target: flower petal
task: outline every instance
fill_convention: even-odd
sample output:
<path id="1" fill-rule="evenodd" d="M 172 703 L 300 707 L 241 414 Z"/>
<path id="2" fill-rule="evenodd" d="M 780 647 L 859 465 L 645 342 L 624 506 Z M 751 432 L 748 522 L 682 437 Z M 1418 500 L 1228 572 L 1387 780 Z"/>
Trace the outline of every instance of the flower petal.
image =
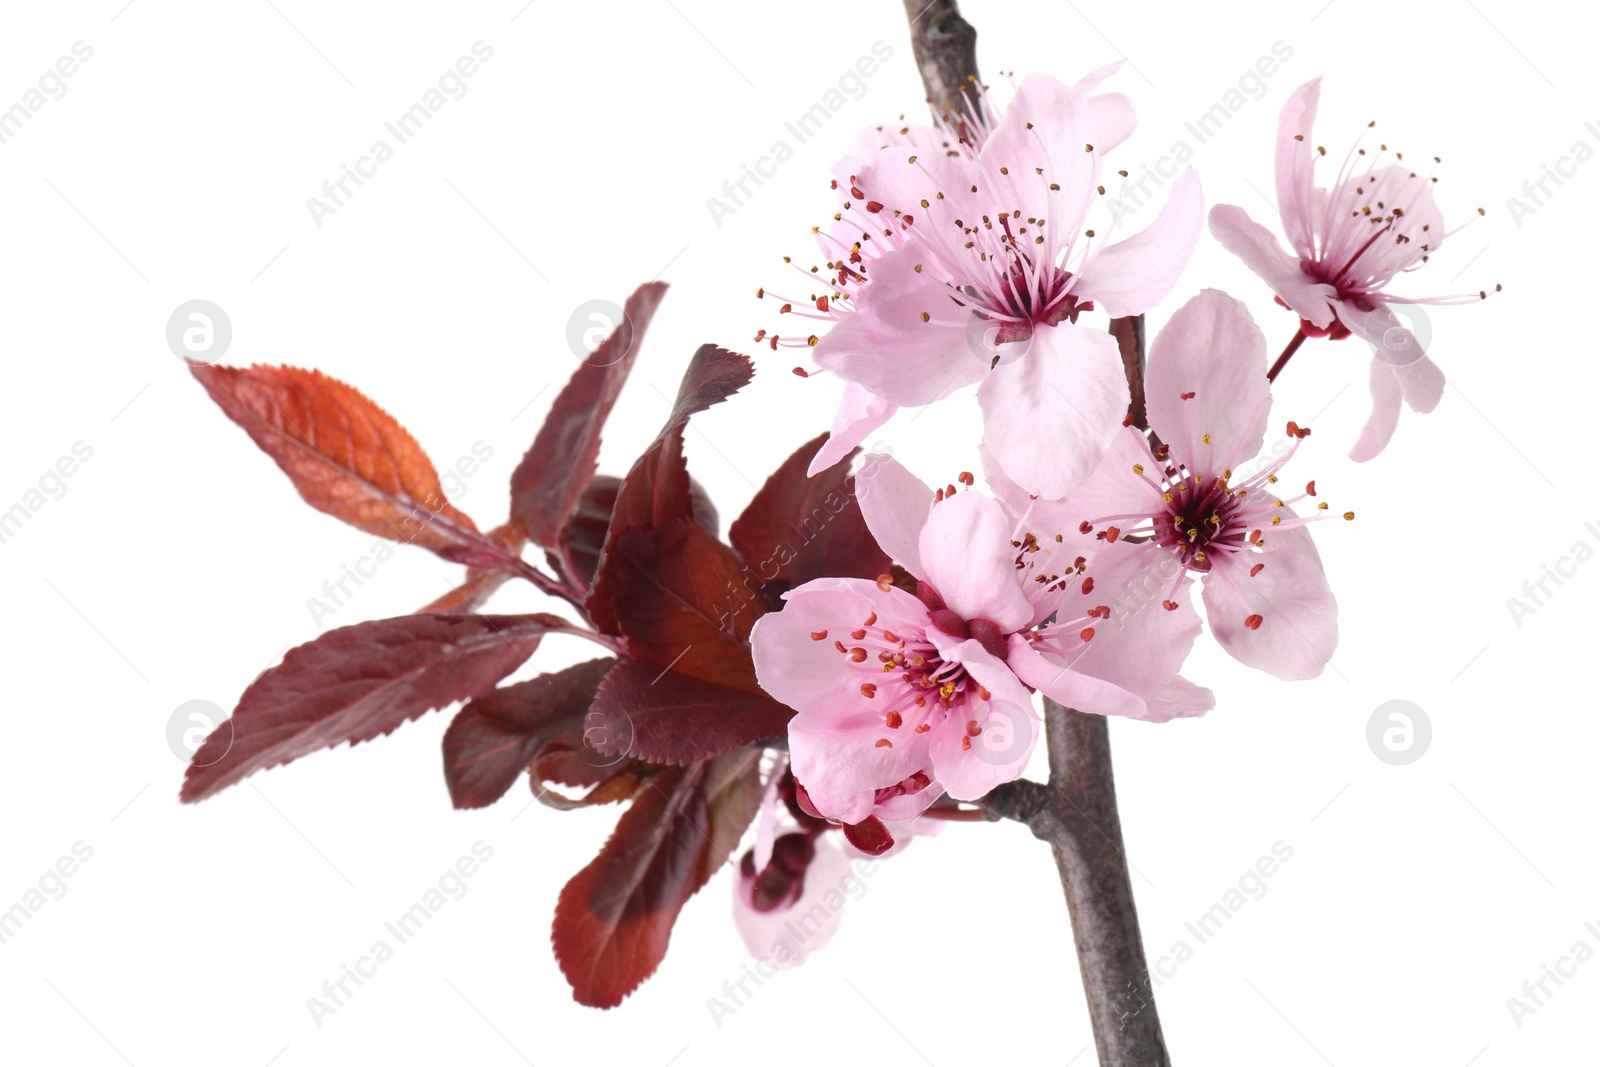
<path id="1" fill-rule="evenodd" d="M 983 378 L 986 366 L 968 343 L 966 324 L 971 313 L 955 305 L 942 285 L 914 270 L 920 254 L 911 246 L 890 251 L 871 263 L 868 283 L 860 289 L 854 312 L 833 326 L 813 351 L 817 365 L 893 404 L 904 407 L 928 404 Z"/>
<path id="2" fill-rule="evenodd" d="M 1266 341 L 1243 303 L 1218 290 L 1206 289 L 1174 314 L 1151 346 L 1146 377 L 1147 410 L 1152 428 L 1193 473 L 1207 479 L 1258 455 L 1263 442 L 1270 403 Z"/>
<path id="3" fill-rule="evenodd" d="M 1096 466 L 1126 414 L 1130 397 L 1116 340 L 1102 331 L 1065 325 L 1035 328 L 1028 353 L 1015 363 L 996 367 L 983 382 L 978 395 L 985 417 L 984 444 L 1006 475 L 1028 492 L 1048 498 L 1063 498 Z"/>
<path id="4" fill-rule="evenodd" d="M 1002 507 L 995 500 L 970 490 L 945 499 L 933 507 L 920 534 L 919 555 L 928 580 L 940 594 L 948 607 L 966 620 L 989 619 L 1005 634 L 1025 627 L 1034 616 L 1031 603 L 1020 587 L 1015 566 L 1016 550 L 1011 544 L 1012 524 Z"/>
<path id="5" fill-rule="evenodd" d="M 1146 719 L 1151 713 L 1146 703 L 1137 695 L 1113 683 L 1077 672 L 1067 665 L 1061 657 L 1040 652 L 1020 635 L 1014 635 L 1010 642 L 1007 664 L 1020 680 L 1064 706 L 1088 713 Z"/>
<path id="6" fill-rule="evenodd" d="M 867 526 L 884 552 L 918 578 L 928 578 L 919 551 L 919 542 L 934 502 L 935 492 L 890 455 L 870 454 L 856 477 L 857 499 Z"/>
<path id="7" fill-rule="evenodd" d="M 1222 555 L 1202 583 L 1208 623 L 1220 644 L 1238 661 L 1289 681 L 1319 676 L 1337 646 L 1337 607 L 1308 528 L 1300 527 L 1285 530 L 1273 528 L 1265 535 L 1263 552 L 1239 557 Z M 1258 627 L 1249 627 L 1245 620 L 1260 615 Z M 1263 567 L 1253 578 L 1249 571 L 1257 562 Z"/>
<path id="8" fill-rule="evenodd" d="M 1152 544 L 1119 543 L 1105 544 L 1095 556 L 1087 573 L 1095 582 L 1089 595 L 1074 591 L 1061 613 L 1066 618 L 1080 617 L 1090 606 L 1110 607 L 1112 617 L 1093 623 L 1096 636 L 1064 659 L 1076 671 L 1106 680 L 1147 699 L 1179 672 L 1203 628 L 1190 591 L 1192 581 L 1173 552 Z M 1177 609 L 1167 611 L 1163 602 L 1177 603 Z"/>
<path id="9" fill-rule="evenodd" d="M 1402 389 L 1394 368 L 1375 356 L 1371 362 L 1369 376 L 1373 408 L 1357 442 L 1348 455 L 1356 462 L 1366 462 L 1380 454 L 1388 444 L 1398 423 L 1401 407 Z"/>
<path id="10" fill-rule="evenodd" d="M 968 801 L 980 799 L 996 786 L 1022 776 L 1037 741 L 1041 725 L 1030 694 L 1005 663 L 986 652 L 976 640 L 966 640 L 947 649 L 945 656 L 960 661 L 972 677 L 989 692 L 989 700 L 968 704 L 966 713 L 952 713 L 930 733 L 929 755 L 933 773 L 953 799 Z M 974 735 L 967 723 L 974 723 L 980 732 Z"/>
<path id="11" fill-rule="evenodd" d="M 1076 235 L 1096 193 L 1100 146 L 1085 152 L 1095 134 L 1094 112 L 1085 95 L 1045 74 L 1028 74 L 979 153 L 979 166 L 996 177 L 1003 166 L 1012 174 L 1005 190 L 1008 207 L 1020 209 L 1025 215 L 1047 217 L 1054 231 Z"/>
<path id="12" fill-rule="evenodd" d="M 1337 297 L 1333 286 L 1318 282 L 1300 270 L 1300 259 L 1285 252 L 1270 231 L 1252 220 L 1242 208 L 1232 205 L 1217 205 L 1210 210 L 1209 223 L 1211 234 L 1224 248 L 1242 260 L 1248 268 L 1259 276 L 1298 314 L 1318 327 L 1325 327 L 1334 321 L 1334 313 L 1330 303 Z"/>
<path id="13" fill-rule="evenodd" d="M 1197 243 L 1205 214 L 1199 179 L 1191 167 L 1173 184 L 1168 200 L 1156 218 L 1145 230 L 1093 254 L 1082 267 L 1082 276 L 1075 289 L 1084 297 L 1091 298 L 1111 317 L 1123 317 L 1145 313 L 1171 292 Z"/>
<path id="14" fill-rule="evenodd" d="M 1291 244 L 1303 258 L 1312 258 L 1315 215 L 1313 208 L 1313 178 L 1314 146 L 1312 131 L 1318 105 L 1321 78 L 1317 77 L 1297 88 L 1290 96 L 1280 114 L 1278 129 L 1275 173 L 1278 210 Z M 1288 294 L 1280 294 L 1288 302 Z"/>
<path id="15" fill-rule="evenodd" d="M 833 907 L 826 895 L 831 891 L 839 893 L 838 900 L 846 899 L 842 893 L 854 876 L 852 869 L 853 859 L 844 852 L 834 839 L 843 835 L 825 834 L 815 839 L 816 852 L 804 873 L 802 891 L 792 907 L 762 912 L 753 907 L 754 881 L 738 873 L 734 879 L 734 923 L 751 956 L 778 971 L 799 966 L 809 955 L 825 946 L 837 930 L 843 909 Z M 805 934 L 800 936 L 795 921 L 802 918 Z"/>
<path id="16" fill-rule="evenodd" d="M 847 383 L 828 439 L 813 459 L 808 469 L 808 477 L 814 476 L 839 462 L 876 430 L 886 423 L 898 410 L 897 406 L 875 395 L 863 387 L 853 382 Z"/>

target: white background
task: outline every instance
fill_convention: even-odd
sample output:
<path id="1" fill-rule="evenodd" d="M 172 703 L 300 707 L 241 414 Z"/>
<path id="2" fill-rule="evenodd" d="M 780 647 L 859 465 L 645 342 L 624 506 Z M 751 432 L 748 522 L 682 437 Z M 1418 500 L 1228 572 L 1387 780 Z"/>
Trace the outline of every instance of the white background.
<path id="1" fill-rule="evenodd" d="M 0 510 L 15 504 L 80 439 L 94 454 L 0 551 L 0 592 L 8 609 L 0 909 L 18 901 L 78 841 L 94 853 L 0 953 L 6 1060 L 114 1064 L 550 1063 L 1093 1062 L 1070 934 L 1048 850 L 1017 825 L 959 825 L 883 865 L 829 947 L 716 1024 L 706 1005 L 749 959 L 731 925 L 726 873 L 685 909 L 663 969 L 616 1012 L 574 1006 L 547 944 L 555 894 L 596 851 L 616 812 L 531 809 L 525 782 L 490 810 L 452 812 L 440 772 L 438 713 L 375 745 L 318 754 L 189 808 L 175 801 L 183 765 L 167 747 L 167 718 L 186 700 L 231 704 L 255 674 L 326 627 L 407 612 L 444 591 L 460 569 L 406 549 L 319 628 L 305 603 L 373 541 L 302 505 L 285 479 L 205 397 L 164 343 L 166 318 L 184 300 L 212 299 L 232 317 L 231 361 L 310 365 L 356 384 L 389 408 L 446 467 L 482 440 L 494 453 L 455 501 L 487 528 L 505 517 L 505 482 L 574 361 L 565 337 L 572 309 L 659 276 L 673 284 L 606 436 L 602 468 L 619 474 L 658 427 L 686 357 L 704 340 L 739 348 L 776 318 L 752 294 L 791 286 L 780 255 L 813 256 L 808 229 L 834 211 L 826 167 L 856 128 L 925 112 L 897 1 L 783 7 L 695 0 L 595 3 L 341 4 L 100 0 L 72 5 L 6 5 L 0 37 L 0 107 L 9 106 L 80 39 L 94 55 L 0 152 L 0 349 L 6 364 Z M 1272 134 L 1281 102 L 1303 80 L 1326 74 L 1317 138 L 1337 158 L 1366 124 L 1416 158 L 1445 157 L 1437 192 L 1450 220 L 1476 219 L 1402 289 L 1416 295 L 1506 287 L 1485 304 L 1431 311 L 1432 352 L 1452 382 L 1433 416 L 1406 416 L 1388 453 L 1365 467 L 1344 458 L 1367 412 L 1365 345 L 1311 342 L 1281 379 L 1274 419 L 1316 420 L 1292 472 L 1361 518 L 1316 531 L 1341 609 L 1341 647 L 1322 678 L 1292 686 L 1248 671 L 1202 641 L 1186 673 L 1217 691 L 1218 709 L 1197 722 L 1113 724 L 1119 790 L 1142 925 L 1154 960 L 1279 840 L 1294 858 L 1158 991 L 1168 1042 L 1178 1064 L 1511 1064 L 1591 1061 L 1600 961 L 1585 965 L 1518 1028 L 1505 1003 L 1600 921 L 1593 825 L 1595 565 L 1585 565 L 1518 627 L 1505 602 L 1582 540 L 1600 548 L 1592 459 L 1594 199 L 1600 162 L 1584 166 L 1519 226 L 1505 201 L 1581 140 L 1600 148 L 1591 36 L 1569 8 L 1488 0 L 1458 4 L 1047 5 L 971 0 L 985 71 L 1044 69 L 1068 80 L 1119 55 L 1142 125 L 1112 162 L 1140 174 L 1280 40 L 1294 55 L 1195 157 L 1210 202 L 1236 202 L 1270 220 Z M 731 521 L 766 472 L 830 420 L 837 384 L 791 377 L 792 353 L 759 352 L 756 384 L 693 424 L 690 463 Z M 319 1028 L 307 1002 L 480 839 L 494 856 L 429 926 Z M 319 229 L 305 204 L 481 39 L 495 54 L 425 129 Z M 705 205 L 881 39 L 894 58 L 720 228 Z M 975 466 L 976 407 L 966 398 L 884 428 L 882 441 L 931 481 Z M 1200 287 L 1220 286 L 1247 300 L 1275 345 L 1294 328 L 1257 280 L 1206 238 L 1153 329 Z M 1389 699 L 1413 700 L 1432 719 L 1432 748 L 1411 766 L 1387 766 L 1367 749 L 1366 720 Z M 552 639 L 539 668 L 587 658 L 588 648 Z M 541 604 L 520 588 L 495 600 L 500 611 Z"/>

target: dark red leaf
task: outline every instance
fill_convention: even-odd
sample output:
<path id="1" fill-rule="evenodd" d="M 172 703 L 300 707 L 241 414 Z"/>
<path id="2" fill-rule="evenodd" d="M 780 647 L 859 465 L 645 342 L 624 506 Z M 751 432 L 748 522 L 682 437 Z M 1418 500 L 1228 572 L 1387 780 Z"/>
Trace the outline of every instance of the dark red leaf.
<path id="1" fill-rule="evenodd" d="M 373 621 L 333 630 L 291 651 L 245 691 L 230 719 L 218 727 L 194 753 L 180 797 L 185 803 L 201 800 L 253 773 L 347 741 L 354 744 L 387 734 L 427 711 L 482 694 L 528 659 L 545 633 L 577 632 L 571 623 L 549 614 L 525 615 L 417 615 Z"/>
<path id="2" fill-rule="evenodd" d="M 685 902 L 727 863 L 760 805 L 759 752 L 744 750 L 682 768 L 669 768 L 648 777 L 598 856 L 566 885 L 559 897 L 551 935 L 556 954 L 580 1004 L 614 1008 L 656 970 L 667 951 L 672 927 Z"/>
<path id="3" fill-rule="evenodd" d="M 808 581 L 824 577 L 875 578 L 888 571 L 889 559 L 869 531 L 854 493 L 856 481 L 848 476 L 850 456 L 812 478 L 806 476 L 808 465 L 830 435 L 824 434 L 801 447 L 773 473 L 730 529 L 730 542 L 753 573 L 772 607 L 779 607 L 782 592 Z"/>
<path id="4" fill-rule="evenodd" d="M 586 490 L 561 537 L 574 578 L 587 588 L 593 584 L 615 503 L 623 480 L 611 475 L 597 475 Z M 691 478 L 690 483 L 691 512 L 695 521 L 714 535 L 719 529 L 719 516 L 705 489 Z M 564 570 L 567 566 L 556 552 L 549 552 L 547 558 L 554 569 Z"/>
<path id="5" fill-rule="evenodd" d="M 455 808 L 484 808 L 501 798 L 525 769 L 539 748 L 560 733 L 582 723 L 602 678 L 618 661 L 608 658 L 589 661 L 551 674 L 490 691 L 466 704 L 457 714 L 442 738 L 445 776 Z"/>
<path id="6" fill-rule="evenodd" d="M 654 663 L 659 670 L 670 667 L 684 675 L 759 694 L 747 640 L 756 619 L 767 610 L 766 601 L 746 582 L 747 572 L 731 549 L 716 540 L 691 519 L 683 518 L 658 529 L 630 529 L 608 547 L 602 583 L 611 582 L 607 600 L 630 653 Z"/>
<path id="7" fill-rule="evenodd" d="M 886 825 L 877 816 L 869 816 L 864 821 L 853 824 L 845 824 L 843 828 L 846 839 L 856 848 L 870 855 L 880 855 L 893 847 L 894 841 Z"/>
<path id="8" fill-rule="evenodd" d="M 623 661 L 608 673 L 595 696 L 589 715 L 594 747 L 604 754 L 629 756 L 659 764 L 681 764 L 714 757 L 741 746 L 782 734 L 793 711 L 771 698 L 706 682 L 635 659 Z"/>
<path id="9" fill-rule="evenodd" d="M 485 566 L 505 561 L 505 553 L 486 541 L 471 519 L 448 503 L 432 462 L 408 432 L 385 411 L 353 387 L 314 370 L 259 365 L 245 368 L 191 364 L 191 371 L 225 413 L 276 461 L 308 504 L 369 533 L 400 542 L 415 544 L 456 562 Z"/>
<path id="10" fill-rule="evenodd" d="M 600 347 L 583 361 L 553 405 L 541 429 L 511 479 L 511 519 L 535 544 L 548 549 L 558 548 L 559 537 L 595 473 L 602 429 L 634 364 L 645 331 L 667 289 L 666 283 L 654 282 L 640 287 L 626 302 L 622 319 Z"/>
<path id="11" fill-rule="evenodd" d="M 648 778 L 597 857 L 567 883 L 558 898 L 551 938 L 557 958 L 579 1004 L 604 1008 L 615 1007 L 657 969 L 666 952 L 677 915 L 704 878 L 711 820 L 704 791 L 705 763 L 685 768 L 670 768 Z"/>

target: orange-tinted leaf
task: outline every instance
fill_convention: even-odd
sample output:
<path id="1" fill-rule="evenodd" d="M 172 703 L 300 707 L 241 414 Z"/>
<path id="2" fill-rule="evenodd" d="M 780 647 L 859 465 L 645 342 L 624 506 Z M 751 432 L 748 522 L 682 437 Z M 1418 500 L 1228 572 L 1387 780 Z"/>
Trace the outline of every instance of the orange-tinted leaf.
<path id="1" fill-rule="evenodd" d="M 496 591 L 509 579 L 516 576 L 514 571 L 506 567 L 468 567 L 466 577 L 460 584 L 416 612 L 416 614 L 465 614 L 480 611 Z M 487 536 L 490 541 L 519 558 L 525 539 L 509 526 L 501 526 L 489 532 Z"/>
<path id="2" fill-rule="evenodd" d="M 634 363 L 645 332 L 668 286 L 656 281 L 640 287 L 626 302 L 621 321 L 594 353 L 584 359 L 554 403 L 535 440 L 511 478 L 511 518 L 535 544 L 551 550 L 559 547 L 560 537 L 596 471 L 601 432 Z"/>
<path id="3" fill-rule="evenodd" d="M 245 691 L 231 718 L 215 730 L 193 755 L 180 798 L 185 802 L 198 801 L 240 781 L 251 774 L 344 742 L 357 743 L 385 735 L 427 711 L 483 694 L 530 656 L 546 633 L 579 631 L 566 620 L 543 614 L 524 615 L 417 615 L 367 622 L 334 630 L 288 652 L 282 663 L 266 672 Z"/>
<path id="4" fill-rule="evenodd" d="M 415 544 L 456 562 L 487 565 L 505 561 L 505 554 L 486 542 L 471 519 L 448 503 L 432 462 L 409 433 L 384 410 L 353 387 L 314 370 L 259 365 L 245 368 L 191 364 L 191 371 L 226 414 L 275 460 L 307 503 L 369 533 L 400 542 Z"/>

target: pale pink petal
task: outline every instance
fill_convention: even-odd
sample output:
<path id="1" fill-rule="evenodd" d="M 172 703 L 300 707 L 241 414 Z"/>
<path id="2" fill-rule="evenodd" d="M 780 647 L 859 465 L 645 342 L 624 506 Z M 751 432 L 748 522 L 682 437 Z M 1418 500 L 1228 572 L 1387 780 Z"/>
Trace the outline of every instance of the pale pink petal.
<path id="1" fill-rule="evenodd" d="M 1088 97 L 1105 79 L 1118 72 L 1125 64 L 1125 60 L 1118 60 L 1103 65 L 1080 77 L 1071 87 L 1075 91 Z"/>
<path id="2" fill-rule="evenodd" d="M 919 542 L 934 502 L 935 492 L 896 460 L 887 455 L 870 454 L 856 477 L 856 496 L 867 525 L 881 548 L 915 577 L 929 578 L 919 552 Z"/>
<path id="3" fill-rule="evenodd" d="M 778 796 L 778 787 L 789 766 L 788 752 L 780 752 L 776 755 L 765 786 L 757 821 L 756 839 L 753 848 L 754 865 L 758 871 L 764 869 L 770 861 L 779 823 L 779 810 L 781 802 Z"/>
<path id="4" fill-rule="evenodd" d="M 1074 671 L 1061 656 L 1041 653 L 1019 634 L 1010 638 L 1007 664 L 1021 681 L 1063 705 L 1087 713 L 1122 716 L 1139 719 L 1150 718 L 1151 712 L 1145 701 L 1137 695 L 1113 683 Z"/>
<path id="5" fill-rule="evenodd" d="M 1026 626 L 1033 616 L 1032 605 L 1020 588 L 1015 567 L 1016 550 L 1011 546 L 1012 524 L 1002 507 L 994 500 L 977 492 L 961 492 L 933 506 L 921 531 L 918 552 L 927 579 L 941 595 L 947 607 L 964 619 L 989 619 L 1005 634 Z"/>
<path id="6" fill-rule="evenodd" d="M 1301 270 L 1299 259 L 1285 252 L 1270 231 L 1252 220 L 1242 208 L 1232 205 L 1216 205 L 1210 210 L 1209 221 L 1211 234 L 1224 248 L 1242 260 L 1246 266 L 1259 276 L 1298 314 L 1318 327 L 1325 327 L 1334 321 L 1334 313 L 1330 303 L 1338 295 L 1332 286 L 1319 282 Z"/>
<path id="7" fill-rule="evenodd" d="M 808 469 L 808 476 L 814 476 L 839 462 L 876 430 L 886 423 L 898 409 L 895 405 L 875 395 L 863 387 L 853 382 L 847 383 L 828 439 L 813 459 Z"/>
<path id="8" fill-rule="evenodd" d="M 1126 414 L 1129 396 L 1117 342 L 1103 331 L 1064 325 L 1034 329 L 1029 352 L 1015 363 L 996 367 L 983 382 L 978 395 L 984 414 L 984 444 L 1006 475 L 1028 492 L 1049 498 L 1063 498 L 1096 466 Z"/>
<path id="9" fill-rule="evenodd" d="M 1198 177 L 1191 168 L 1174 182 L 1168 200 L 1156 218 L 1145 230 L 1093 254 L 1084 266 L 1074 292 L 1093 301 L 1112 318 L 1143 314 L 1168 295 L 1172 290 L 1196 246 L 1205 216 L 1204 201 Z"/>
<path id="10" fill-rule="evenodd" d="M 1171 446 L 1173 457 L 1186 463 L 1192 473 L 1208 478 L 1256 456 L 1261 449 L 1270 405 L 1266 340 L 1243 304 L 1219 290 L 1207 289 L 1177 310 L 1151 346 L 1146 375 L 1146 400 L 1150 423 L 1157 436 Z"/>
<path id="11" fill-rule="evenodd" d="M 1366 462 L 1380 454 L 1388 444 L 1398 423 L 1402 399 L 1402 389 L 1394 368 L 1375 356 L 1371 362 L 1369 374 L 1373 408 L 1357 442 L 1348 455 L 1356 462 Z"/>
<path id="12" fill-rule="evenodd" d="M 1080 523 L 1087 521 L 1098 531 L 1121 515 L 1154 515 L 1164 509 L 1162 493 L 1154 481 L 1163 465 L 1152 456 L 1145 434 L 1130 426 L 1117 428 L 1099 463 L 1062 501 L 1034 501 L 1028 526 L 1043 541 L 1061 533 L 1069 550 L 1069 559 L 1078 554 L 1091 558 L 1104 542 L 1097 540 L 1093 531 L 1087 534 L 1080 532 Z M 1144 467 L 1144 475 L 1134 472 L 1135 466 Z"/>
<path id="13" fill-rule="evenodd" d="M 1004 662 L 986 652 L 976 640 L 967 640 L 950 647 L 943 655 L 961 662 L 973 679 L 989 691 L 990 700 L 969 704 L 964 714 L 953 713 L 931 731 L 929 753 L 933 773 L 953 799 L 967 801 L 978 800 L 999 784 L 1021 777 L 1036 744 L 1041 725 L 1030 694 Z M 980 733 L 973 735 L 967 723 L 976 723 Z"/>
<path id="14" fill-rule="evenodd" d="M 1422 414 L 1431 413 L 1442 398 L 1445 381 L 1442 371 L 1430 358 L 1424 357 L 1418 362 L 1396 369 L 1405 401 L 1415 411 Z"/>
<path id="15" fill-rule="evenodd" d="M 1164 682 L 1145 698 L 1150 712 L 1150 721 L 1169 721 L 1173 718 L 1201 716 L 1215 707 L 1216 700 L 1213 692 L 1180 676 L 1174 676 Z"/>
<path id="16" fill-rule="evenodd" d="M 1060 613 L 1064 620 L 1080 617 L 1091 607 L 1104 606 L 1111 610 L 1111 618 L 1088 621 L 1095 631 L 1094 637 L 1064 657 L 1075 670 L 1103 679 L 1146 698 L 1155 692 L 1158 685 L 1179 672 L 1202 628 L 1190 591 L 1192 580 L 1174 553 L 1154 544 L 1130 544 L 1121 541 L 1103 545 L 1086 572 L 1094 580 L 1090 593 L 1081 593 L 1081 585 L 1074 586 Z M 1176 610 L 1166 610 L 1165 602 L 1176 603 Z"/>
<path id="17" fill-rule="evenodd" d="M 753 881 L 738 874 L 734 880 L 734 923 L 752 957 L 779 971 L 798 966 L 812 953 L 825 946 L 837 930 L 845 900 L 860 896 L 859 877 L 853 870 L 853 861 L 833 839 L 843 835 L 827 834 L 816 840 L 816 853 L 806 870 L 801 894 L 792 907 L 762 912 L 753 907 Z"/>
<path id="18" fill-rule="evenodd" d="M 1262 552 L 1237 556 L 1222 554 L 1202 582 L 1208 624 L 1219 643 L 1237 660 L 1287 681 L 1319 676 L 1337 646 L 1337 607 L 1309 530 L 1303 527 L 1286 529 L 1267 527 Z M 1259 627 L 1249 628 L 1246 619 L 1260 615 Z M 1248 572 L 1258 563 L 1263 567 L 1253 578 Z"/>
<path id="19" fill-rule="evenodd" d="M 884 723 L 882 705 L 859 698 L 830 712 L 799 712 L 789 723 L 788 736 L 795 777 L 806 787 L 817 810 L 825 817 L 848 823 L 857 822 L 874 812 L 873 791 L 898 784 L 929 765 L 928 735 L 895 736 L 892 747 L 875 744 L 889 731 Z"/>
<path id="20" fill-rule="evenodd" d="M 1028 74 L 979 153 L 979 162 L 991 175 L 1006 167 L 1012 178 L 1003 188 L 1007 207 L 1021 210 L 1026 215 L 1047 217 L 1052 228 L 1064 234 L 1077 234 L 1096 192 L 1099 169 L 1099 150 L 1085 151 L 1095 135 L 1095 118 L 1085 95 L 1045 74 Z"/>
<path id="21" fill-rule="evenodd" d="M 942 784 L 936 779 L 932 779 L 922 789 L 876 801 L 871 813 L 884 821 L 895 843 L 889 850 L 874 857 L 881 859 L 900 851 L 911 834 L 907 828 L 922 823 L 917 817 L 941 797 L 944 791 Z M 852 845 L 845 844 L 847 851 L 855 851 Z"/>
<path id="22" fill-rule="evenodd" d="M 920 254 L 908 247 L 888 252 L 871 263 L 868 284 L 860 289 L 856 309 L 825 333 L 813 352 L 817 365 L 897 406 L 920 406 L 942 398 L 984 377 L 986 366 L 968 343 L 966 325 L 971 313 L 955 305 L 941 285 L 913 270 Z"/>
<path id="23" fill-rule="evenodd" d="M 1317 111 L 1321 80 L 1319 76 L 1295 90 L 1280 113 L 1277 138 L 1276 185 L 1279 212 L 1292 245 L 1304 259 L 1312 256 L 1315 221 L 1312 193 L 1314 187 L 1313 170 L 1315 147 L 1311 132 Z M 1286 294 L 1280 293 L 1287 301 L 1291 298 Z"/>

